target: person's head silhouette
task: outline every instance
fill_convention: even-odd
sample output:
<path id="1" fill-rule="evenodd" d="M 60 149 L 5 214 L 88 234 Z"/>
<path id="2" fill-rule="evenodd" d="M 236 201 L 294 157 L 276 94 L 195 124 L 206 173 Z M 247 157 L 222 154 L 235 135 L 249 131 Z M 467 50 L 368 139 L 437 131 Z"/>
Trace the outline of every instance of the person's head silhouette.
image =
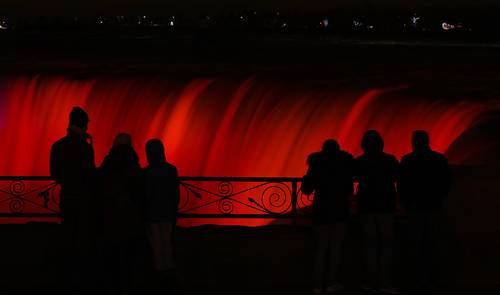
<path id="1" fill-rule="evenodd" d="M 121 145 L 132 145 L 132 142 L 131 135 L 127 133 L 119 133 L 115 138 L 113 144 L 114 146 Z"/>
<path id="2" fill-rule="evenodd" d="M 332 153 L 336 152 L 340 150 L 340 147 L 337 141 L 333 139 L 328 139 L 323 143 L 322 150 L 323 152 Z"/>
<path id="3" fill-rule="evenodd" d="M 427 132 L 423 130 L 416 130 L 413 132 L 412 139 L 412 143 L 413 151 L 421 151 L 430 149 L 429 144 L 429 136 Z"/>
<path id="4" fill-rule="evenodd" d="M 87 130 L 89 121 L 90 121 L 89 118 L 88 114 L 80 107 L 76 106 L 71 110 L 69 117 L 69 124 L 79 128 L 85 131 Z"/>
<path id="5" fill-rule="evenodd" d="M 364 152 L 368 154 L 379 153 L 383 152 L 384 144 L 384 142 L 381 136 L 378 131 L 374 130 L 369 130 L 364 133 L 361 143 L 361 146 Z"/>
<path id="6" fill-rule="evenodd" d="M 160 164 L 166 162 L 165 151 L 164 146 L 161 140 L 156 138 L 154 139 L 150 139 L 146 144 L 146 154 L 149 165 Z"/>

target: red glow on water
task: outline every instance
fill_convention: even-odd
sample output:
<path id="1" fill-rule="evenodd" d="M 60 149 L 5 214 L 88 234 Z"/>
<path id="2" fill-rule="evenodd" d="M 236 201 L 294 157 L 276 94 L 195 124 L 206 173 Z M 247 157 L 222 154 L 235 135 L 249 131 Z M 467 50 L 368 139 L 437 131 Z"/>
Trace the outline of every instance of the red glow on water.
<path id="1" fill-rule="evenodd" d="M 306 168 L 305 161 L 308 154 L 319 149 L 326 138 L 337 138 L 342 148 L 356 155 L 360 154 L 359 142 L 364 131 L 368 129 L 378 129 L 385 139 L 386 151 L 401 156 L 410 150 L 410 138 L 412 130 L 421 129 L 429 131 L 434 149 L 443 152 L 466 130 L 475 124 L 485 112 L 492 109 L 492 104 L 466 99 L 447 100 L 430 97 L 419 97 L 409 93 L 410 85 L 379 89 L 340 89 L 333 85 L 323 84 L 319 87 L 311 81 L 292 82 L 281 80 L 265 80 L 252 77 L 244 80 L 216 78 L 181 80 L 161 78 L 131 78 L 101 77 L 78 80 L 62 77 L 15 77 L 0 81 L 0 155 L 0 175 L 47 175 L 49 151 L 52 143 L 65 134 L 69 110 L 76 104 L 88 110 L 91 120 L 88 131 L 93 135 L 97 165 L 101 162 L 111 145 L 114 137 L 119 132 L 132 133 L 134 145 L 145 165 L 144 144 L 150 137 L 159 137 L 165 141 L 168 160 L 177 165 L 181 175 L 220 176 L 302 176 Z"/>

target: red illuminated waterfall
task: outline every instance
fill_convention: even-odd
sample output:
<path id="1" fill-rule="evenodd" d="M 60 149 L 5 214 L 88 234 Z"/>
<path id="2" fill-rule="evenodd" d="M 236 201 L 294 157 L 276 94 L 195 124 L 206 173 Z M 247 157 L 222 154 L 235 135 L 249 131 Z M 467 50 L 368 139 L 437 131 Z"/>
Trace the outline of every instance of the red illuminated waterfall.
<path id="1" fill-rule="evenodd" d="M 178 166 L 181 176 L 302 176 L 306 168 L 305 161 L 308 154 L 319 149 L 326 138 L 336 138 L 343 148 L 355 155 L 360 155 L 359 143 L 364 130 L 377 128 L 385 139 L 386 151 L 399 157 L 410 150 L 410 138 L 412 130 L 423 129 L 430 133 L 433 148 L 442 152 L 453 146 L 449 161 L 454 164 L 468 164 L 465 159 L 470 159 L 472 154 L 483 151 L 488 145 L 479 140 L 463 140 L 463 134 L 478 127 L 491 112 L 500 110 L 500 101 L 459 97 L 447 98 L 434 97 L 431 92 L 423 96 L 421 91 L 414 91 L 415 86 L 405 85 L 383 88 L 368 88 L 349 86 L 327 81 L 250 78 L 214 78 L 176 79 L 161 77 L 140 78 L 100 76 L 81 80 L 60 76 L 16 77 L 0 78 L 0 174 L 9 176 L 48 175 L 50 145 L 65 134 L 69 112 L 73 106 L 78 105 L 86 109 L 91 117 L 89 132 L 93 135 L 97 166 L 101 162 L 111 145 L 115 135 L 120 132 L 132 133 L 134 145 L 145 165 L 144 144 L 150 137 L 162 138 L 166 144 L 167 159 Z M 265 224 L 269 221 L 233 220 L 215 223 L 255 225 Z M 184 225 L 202 224 L 208 221 L 184 221 Z M 469 143 L 462 148 L 461 142 Z"/>
<path id="2" fill-rule="evenodd" d="M 433 147 L 442 153 L 462 133 L 476 123 L 483 113 L 492 108 L 491 103 L 463 99 L 443 100 L 430 97 L 413 97 L 409 86 L 375 89 L 344 89 L 328 84 L 317 85 L 307 81 L 265 80 L 253 77 L 248 79 L 206 78 L 187 80 L 160 78 L 136 78 L 98 77 L 85 80 L 42 76 L 33 78 L 19 77 L 3 79 L 0 86 L 0 152 L 2 156 L 0 167 L 0 175 L 47 175 L 49 150 L 52 143 L 65 134 L 69 112 L 73 105 L 80 105 L 88 111 L 91 119 L 89 130 L 94 137 L 97 165 L 102 160 L 118 131 L 132 133 L 135 146 L 144 162 L 144 145 L 148 138 L 159 137 L 166 142 L 168 159 L 177 165 L 182 175 L 223 176 L 300 176 L 304 172 L 306 155 L 318 149 L 326 138 L 337 138 L 344 149 L 356 155 L 360 153 L 359 142 L 363 132 L 368 129 L 378 129 L 385 138 L 387 151 L 400 156 L 410 150 L 409 140 L 412 129 L 424 129 L 430 132 Z"/>

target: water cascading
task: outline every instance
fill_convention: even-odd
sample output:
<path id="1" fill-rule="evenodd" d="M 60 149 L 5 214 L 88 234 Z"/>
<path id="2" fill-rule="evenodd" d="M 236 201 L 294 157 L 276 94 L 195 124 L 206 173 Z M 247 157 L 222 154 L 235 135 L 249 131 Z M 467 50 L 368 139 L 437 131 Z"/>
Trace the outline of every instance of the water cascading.
<path id="1" fill-rule="evenodd" d="M 325 139 L 334 138 L 338 140 L 342 148 L 356 155 L 360 154 L 360 139 L 366 129 L 378 129 L 385 140 L 386 151 L 399 157 L 411 150 L 410 139 L 412 130 L 423 129 L 429 132 L 434 150 L 446 153 L 450 145 L 466 131 L 478 124 L 486 113 L 500 109 L 500 101 L 484 101 L 457 97 L 450 99 L 432 97 L 432 93 L 425 97 L 412 91 L 412 85 L 397 85 L 381 88 L 343 87 L 336 83 L 303 80 L 267 79 L 257 77 L 235 78 L 204 78 L 182 79 L 167 77 L 124 77 L 102 76 L 80 79 L 64 76 L 5 76 L 0 79 L 0 175 L 48 175 L 50 145 L 65 134 L 69 112 L 73 106 L 78 105 L 86 109 L 90 116 L 89 133 L 93 134 L 97 166 L 101 162 L 112 144 L 115 135 L 120 132 L 129 132 L 144 166 L 145 162 L 144 144 L 151 137 L 161 138 L 166 144 L 167 159 L 177 166 L 182 176 L 301 176 L 305 171 L 307 154 L 318 150 Z M 452 164 L 466 164 L 459 156 L 449 159 Z"/>

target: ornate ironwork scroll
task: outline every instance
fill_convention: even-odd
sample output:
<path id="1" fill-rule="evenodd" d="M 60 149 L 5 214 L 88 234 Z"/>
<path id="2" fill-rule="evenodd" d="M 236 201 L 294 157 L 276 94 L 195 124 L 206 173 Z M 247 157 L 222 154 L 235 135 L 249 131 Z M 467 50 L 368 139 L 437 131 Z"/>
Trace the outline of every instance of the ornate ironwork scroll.
<path id="1" fill-rule="evenodd" d="M 54 181 L 47 177 L 0 177 L 0 215 L 7 217 L 52 217 L 57 217 L 59 213 L 59 199 L 58 186 Z"/>
<path id="2" fill-rule="evenodd" d="M 306 211 L 312 202 L 312 196 L 303 195 L 300 191 L 300 178 L 231 177 L 180 177 L 181 185 L 181 197 L 178 210 L 181 217 L 194 218 L 294 218 Z M 55 217 L 59 216 L 59 186 L 49 177 L 0 177 L 0 216 L 5 218 L 12 217 L 38 217 L 42 216 Z"/>

